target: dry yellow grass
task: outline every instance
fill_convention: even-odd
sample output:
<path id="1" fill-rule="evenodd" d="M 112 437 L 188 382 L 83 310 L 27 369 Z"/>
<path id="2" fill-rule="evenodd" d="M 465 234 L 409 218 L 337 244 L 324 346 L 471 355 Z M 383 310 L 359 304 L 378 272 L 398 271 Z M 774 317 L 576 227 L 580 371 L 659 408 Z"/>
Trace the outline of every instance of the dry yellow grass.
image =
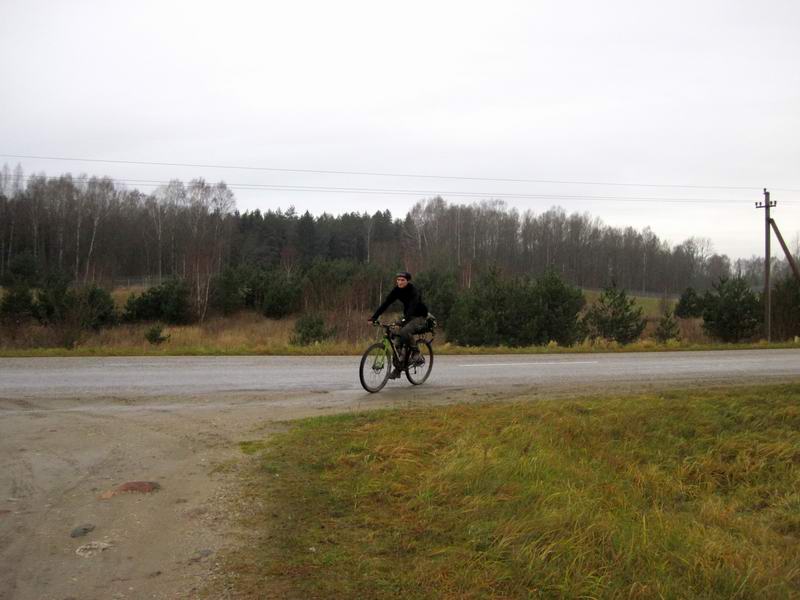
<path id="1" fill-rule="evenodd" d="M 375 331 L 364 321 L 352 319 L 349 323 L 344 320 L 327 319 L 329 325 L 335 325 L 340 332 L 336 339 L 309 346 L 301 347 L 292 344 L 296 319 L 292 317 L 279 320 L 268 319 L 253 311 L 243 311 L 232 316 L 211 318 L 201 323 L 186 325 L 163 325 L 162 335 L 169 338 L 161 344 L 154 345 L 146 341 L 145 333 L 153 327 L 153 323 L 133 324 L 124 324 L 95 333 L 85 334 L 74 351 L 79 354 L 106 354 L 113 355 L 134 354 L 356 354 L 361 352 L 375 335 Z"/>
<path id="2" fill-rule="evenodd" d="M 159 346 L 160 350 L 194 349 L 213 348 L 223 352 L 234 352 L 246 349 L 254 352 L 267 351 L 272 348 L 287 346 L 294 326 L 294 319 L 271 320 L 252 312 L 243 312 L 234 316 L 213 318 L 199 324 L 164 326 L 163 335 L 170 336 L 168 340 Z M 106 348 L 112 351 L 126 349 L 138 349 L 144 352 L 154 350 L 154 346 L 145 340 L 145 333 L 153 324 L 126 324 L 101 331 L 86 338 L 83 342 L 82 346 Z"/>

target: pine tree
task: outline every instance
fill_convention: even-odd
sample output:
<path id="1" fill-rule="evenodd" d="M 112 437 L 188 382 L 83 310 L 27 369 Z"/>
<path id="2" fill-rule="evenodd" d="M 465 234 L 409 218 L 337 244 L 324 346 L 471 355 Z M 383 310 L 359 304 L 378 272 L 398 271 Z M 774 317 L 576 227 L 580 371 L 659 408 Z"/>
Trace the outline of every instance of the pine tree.
<path id="1" fill-rule="evenodd" d="M 664 343 L 671 339 L 678 340 L 680 339 L 680 333 L 678 324 L 671 310 L 665 310 L 660 320 L 657 328 L 655 332 L 655 337 L 660 343 Z"/>
<path id="2" fill-rule="evenodd" d="M 702 316 L 703 312 L 703 300 L 692 287 L 687 287 L 682 294 L 675 309 L 675 316 L 682 318 L 698 318 Z"/>
<path id="3" fill-rule="evenodd" d="M 732 279 L 722 278 L 715 284 L 712 291 L 706 293 L 704 300 L 703 327 L 710 335 L 723 341 L 733 343 L 750 338 L 756 335 L 761 324 L 761 306 L 756 295 L 750 288 L 748 283 L 740 276 Z"/>
<path id="4" fill-rule="evenodd" d="M 543 345 L 555 340 L 560 346 L 569 346 L 583 338 L 579 318 L 579 314 L 585 304 L 585 299 L 581 290 L 565 283 L 555 271 L 550 270 L 537 280 L 534 289 L 537 299 L 539 317 L 538 322 L 538 329 L 535 343 Z"/>
<path id="5" fill-rule="evenodd" d="M 632 342 L 639 338 L 645 326 L 642 308 L 635 305 L 635 300 L 628 297 L 624 289 L 617 288 L 615 282 L 609 287 L 605 288 L 601 294 L 599 299 L 588 311 L 585 318 L 585 322 L 590 338 L 603 338 L 625 344 Z"/>

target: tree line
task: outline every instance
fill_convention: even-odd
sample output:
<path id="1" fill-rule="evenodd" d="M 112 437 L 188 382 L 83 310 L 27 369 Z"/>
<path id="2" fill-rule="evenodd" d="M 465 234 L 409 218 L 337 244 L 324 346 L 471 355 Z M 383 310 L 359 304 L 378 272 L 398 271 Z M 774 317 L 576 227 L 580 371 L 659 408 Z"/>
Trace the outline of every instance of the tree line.
<path id="1" fill-rule="evenodd" d="M 484 201 L 466 205 L 450 203 L 439 197 L 418 202 L 402 219 L 394 218 L 388 209 L 370 214 L 346 213 L 339 216 L 299 214 L 294 208 L 237 213 L 233 193 L 224 183 L 210 184 L 199 178 L 186 184 L 176 180 L 149 194 L 123 187 L 108 178 L 66 175 L 25 177 L 19 166 L 12 172 L 6 164 L 0 174 L 0 279 L 5 280 L 15 265 L 43 273 L 55 270 L 70 273 L 74 281 L 112 281 L 121 279 L 178 277 L 192 281 L 201 294 L 206 290 L 209 273 L 220 273 L 224 267 L 245 264 L 288 271 L 305 268 L 317 259 L 376 264 L 389 268 L 401 264 L 414 271 L 441 269 L 457 272 L 460 286 L 469 287 L 475 275 L 496 266 L 511 274 L 540 275 L 553 268 L 568 281 L 582 287 L 600 288 L 613 279 L 620 287 L 639 292 L 676 294 L 689 286 L 699 290 L 709 289 L 713 282 L 736 273 L 758 280 L 760 259 L 731 262 L 727 256 L 714 253 L 709 240 L 693 236 L 672 247 L 649 229 L 609 227 L 587 213 L 567 213 L 557 206 L 538 214 L 530 210 L 522 213 L 500 201 Z"/>
<path id="2" fill-rule="evenodd" d="M 286 297 L 272 304 L 302 302 L 303 308 L 326 303 L 347 310 L 359 310 L 380 300 L 388 283 L 385 275 L 401 267 L 416 272 L 437 273 L 457 290 L 469 289 L 480 276 L 494 267 L 508 277 L 538 277 L 552 271 L 569 284 L 584 288 L 602 288 L 612 282 L 635 293 L 677 294 L 689 286 L 704 292 L 720 279 L 740 275 L 753 287 L 759 286 L 763 266 L 760 258 L 732 262 L 727 256 L 714 253 L 710 241 L 692 236 L 672 247 L 649 229 L 610 227 L 585 212 L 568 214 L 558 206 L 540 213 L 520 212 L 497 200 L 455 205 L 438 197 L 420 201 L 402 218 L 395 218 L 389 210 L 316 216 L 295 209 L 237 212 L 233 192 L 223 183 L 211 184 L 199 178 L 186 183 L 175 180 L 151 193 L 130 190 L 108 178 L 62 175 L 57 177 L 25 176 L 19 167 L 12 172 L 6 165 L 0 172 L 0 283 L 7 285 L 21 279 L 38 285 L 55 272 L 77 284 L 99 283 L 107 287 L 125 279 L 144 280 L 157 284 L 174 277 L 187 283 L 196 317 L 202 319 L 211 308 L 231 306 L 237 294 L 251 297 L 243 302 L 262 303 L 269 286 L 257 279 L 294 283 Z M 324 277 L 345 278 L 348 290 L 330 295 Z M 236 294 L 213 283 L 242 283 Z M 787 269 L 777 260 L 776 279 Z M 442 279 L 430 282 L 437 288 Z"/>

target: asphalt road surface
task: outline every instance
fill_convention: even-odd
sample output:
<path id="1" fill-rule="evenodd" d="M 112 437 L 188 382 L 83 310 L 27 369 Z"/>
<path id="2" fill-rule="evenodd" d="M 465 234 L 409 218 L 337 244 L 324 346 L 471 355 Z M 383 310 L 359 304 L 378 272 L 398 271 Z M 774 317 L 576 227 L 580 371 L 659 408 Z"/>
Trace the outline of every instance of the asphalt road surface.
<path id="1" fill-rule="evenodd" d="M 344 391 L 363 392 L 358 381 L 358 357 L 162 357 L 108 358 L 24 358 L 0 359 L 0 398 L 52 398 L 151 397 L 235 393 Z M 473 388 L 512 387 L 573 388 L 668 383 L 690 383 L 767 382 L 800 376 L 800 349 L 690 352 L 522 355 L 436 356 L 433 373 L 424 388 Z M 398 389 L 411 385 L 404 379 L 388 382 L 387 389 Z"/>

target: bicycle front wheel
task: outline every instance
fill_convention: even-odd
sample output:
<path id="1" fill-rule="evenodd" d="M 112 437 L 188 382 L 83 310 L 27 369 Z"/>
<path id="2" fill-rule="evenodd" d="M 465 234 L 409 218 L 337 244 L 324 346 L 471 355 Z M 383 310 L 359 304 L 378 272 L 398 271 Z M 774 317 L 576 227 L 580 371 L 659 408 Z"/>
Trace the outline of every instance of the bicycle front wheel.
<path id="1" fill-rule="evenodd" d="M 426 340 L 421 340 L 417 343 L 419 351 L 419 358 L 411 364 L 408 365 L 405 372 L 408 380 L 415 385 L 419 385 L 425 382 L 429 376 L 433 366 L 434 356 L 431 343 Z"/>
<path id="2" fill-rule="evenodd" d="M 359 374 L 362 387 L 367 391 L 371 393 L 375 393 L 381 390 L 385 385 L 387 381 L 392 367 L 392 363 L 391 359 L 382 343 L 375 343 L 368 348 L 363 355 L 361 360 Z"/>

